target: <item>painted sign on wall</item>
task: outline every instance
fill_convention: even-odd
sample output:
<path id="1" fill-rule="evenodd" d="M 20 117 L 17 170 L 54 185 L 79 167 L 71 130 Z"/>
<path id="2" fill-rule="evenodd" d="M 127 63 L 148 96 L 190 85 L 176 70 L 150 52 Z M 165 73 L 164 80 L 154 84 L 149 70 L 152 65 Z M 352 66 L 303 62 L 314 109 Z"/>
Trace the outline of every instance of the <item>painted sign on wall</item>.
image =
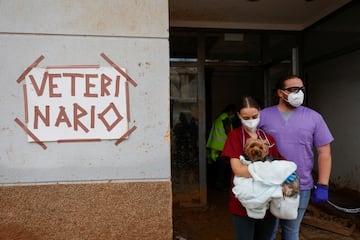
<path id="1" fill-rule="evenodd" d="M 116 145 L 129 135 L 135 128 L 129 129 L 128 124 L 130 120 L 129 101 L 129 82 L 134 86 L 138 85 L 126 74 L 125 70 L 119 67 L 110 60 L 105 54 L 100 55 L 110 63 L 111 67 L 102 67 L 96 65 L 49 66 L 41 68 L 36 66 L 43 58 L 42 56 L 23 73 L 16 82 L 20 83 L 25 79 L 23 87 L 24 97 L 25 124 L 18 119 L 14 119 L 28 134 L 28 141 L 38 143 L 44 147 L 43 142 L 50 141 L 66 142 L 77 141 L 99 141 L 102 139 L 116 139 Z"/>

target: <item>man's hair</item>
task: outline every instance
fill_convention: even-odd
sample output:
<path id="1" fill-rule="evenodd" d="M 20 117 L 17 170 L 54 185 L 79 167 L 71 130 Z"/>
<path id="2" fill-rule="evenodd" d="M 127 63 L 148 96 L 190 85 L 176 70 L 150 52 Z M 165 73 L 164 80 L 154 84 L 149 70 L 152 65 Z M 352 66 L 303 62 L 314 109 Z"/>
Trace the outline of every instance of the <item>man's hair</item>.
<path id="1" fill-rule="evenodd" d="M 234 104 L 230 104 L 228 105 L 227 105 L 223 111 L 224 113 L 231 112 L 236 112 L 237 109 L 235 105 Z"/>
<path id="2" fill-rule="evenodd" d="M 284 77 L 279 79 L 276 85 L 276 89 L 282 89 L 285 87 L 285 83 L 284 85 L 285 81 L 286 81 L 290 79 L 296 78 L 301 79 L 299 76 L 295 75 L 288 75 Z"/>

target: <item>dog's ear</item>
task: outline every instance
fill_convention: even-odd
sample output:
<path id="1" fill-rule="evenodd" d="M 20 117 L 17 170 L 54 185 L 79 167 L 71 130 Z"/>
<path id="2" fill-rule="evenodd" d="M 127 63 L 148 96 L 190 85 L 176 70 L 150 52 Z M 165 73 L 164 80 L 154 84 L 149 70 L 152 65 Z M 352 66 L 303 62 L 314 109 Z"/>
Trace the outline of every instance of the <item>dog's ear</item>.
<path id="1" fill-rule="evenodd" d="M 266 153 L 266 156 L 269 152 L 269 143 L 267 141 L 263 140 L 262 139 L 263 146 L 264 144 L 264 149 Z"/>
<path id="2" fill-rule="evenodd" d="M 252 157 L 251 150 L 251 146 L 255 141 L 255 139 L 250 138 L 249 137 L 246 141 L 244 148 L 244 152 L 246 156 L 246 159 L 252 160 L 253 159 Z"/>

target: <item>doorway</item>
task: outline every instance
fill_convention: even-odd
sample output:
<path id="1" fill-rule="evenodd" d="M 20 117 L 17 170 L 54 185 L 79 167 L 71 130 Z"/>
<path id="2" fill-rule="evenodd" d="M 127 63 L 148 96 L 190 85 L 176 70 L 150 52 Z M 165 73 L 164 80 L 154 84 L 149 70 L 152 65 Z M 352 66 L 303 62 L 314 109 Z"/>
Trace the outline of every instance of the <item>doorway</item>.
<path id="1" fill-rule="evenodd" d="M 186 207 L 207 206 L 207 178 L 207 174 L 206 141 L 212 122 L 225 106 L 231 103 L 237 105 L 242 95 L 250 95 L 257 99 L 262 108 L 273 104 L 273 89 L 278 78 L 287 74 L 300 72 L 299 55 L 301 48 L 298 33 L 294 32 L 281 32 L 200 29 L 180 29 L 176 28 L 170 30 L 170 59 L 171 107 L 170 111 L 171 121 L 171 151 L 173 199 L 174 205 Z"/>

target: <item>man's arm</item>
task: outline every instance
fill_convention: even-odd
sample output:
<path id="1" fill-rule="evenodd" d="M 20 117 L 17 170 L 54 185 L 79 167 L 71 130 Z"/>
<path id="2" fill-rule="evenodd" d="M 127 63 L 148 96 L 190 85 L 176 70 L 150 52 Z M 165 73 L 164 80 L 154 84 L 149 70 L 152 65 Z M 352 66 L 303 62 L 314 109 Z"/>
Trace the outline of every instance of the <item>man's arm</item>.
<path id="1" fill-rule="evenodd" d="M 317 149 L 318 159 L 318 183 L 324 185 L 329 185 L 330 173 L 331 173 L 332 161 L 330 144 L 325 145 L 320 147 L 315 148 Z"/>
<path id="2" fill-rule="evenodd" d="M 226 134 L 228 135 L 228 134 L 232 129 L 232 123 L 230 118 L 227 118 L 222 121 Z"/>

